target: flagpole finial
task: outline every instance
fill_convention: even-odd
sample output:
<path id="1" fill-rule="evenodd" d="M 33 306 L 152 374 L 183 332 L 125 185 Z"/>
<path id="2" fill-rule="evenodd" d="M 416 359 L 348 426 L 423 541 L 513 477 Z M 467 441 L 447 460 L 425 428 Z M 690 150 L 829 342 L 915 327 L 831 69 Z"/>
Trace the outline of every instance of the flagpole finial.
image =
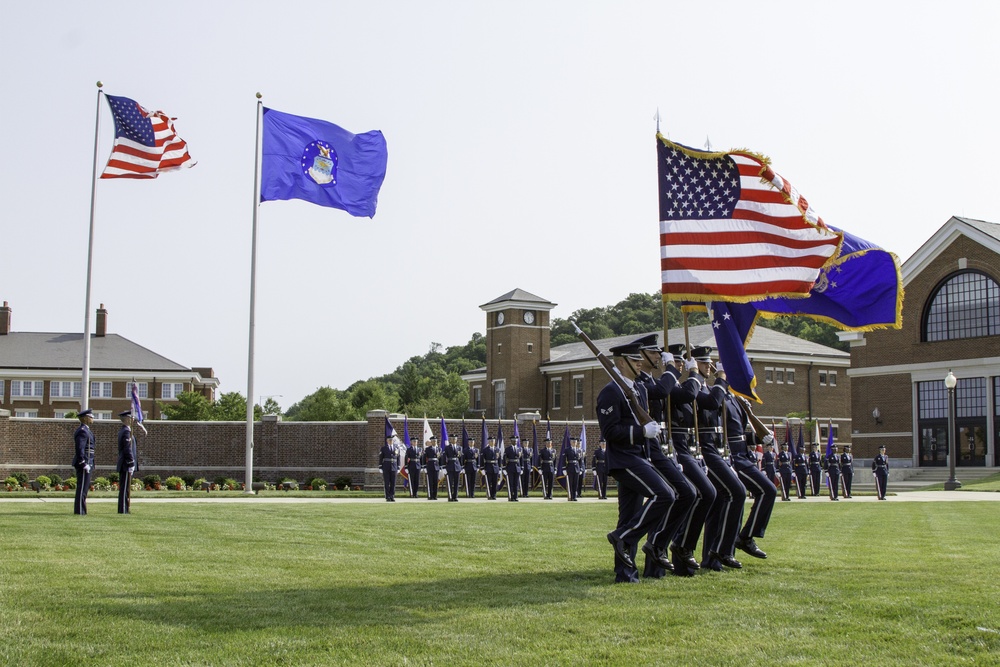
<path id="1" fill-rule="evenodd" d="M 656 132 L 659 133 L 660 131 L 660 118 L 661 120 L 660 113 L 658 106 L 654 117 L 656 124 Z"/>
<path id="2" fill-rule="evenodd" d="M 99 89 L 103 87 L 103 85 L 102 81 L 98 80 L 96 83 L 96 84 Z"/>
<path id="3" fill-rule="evenodd" d="M 258 100 L 262 98 L 262 93 L 258 92 L 256 93 L 256 97 Z"/>

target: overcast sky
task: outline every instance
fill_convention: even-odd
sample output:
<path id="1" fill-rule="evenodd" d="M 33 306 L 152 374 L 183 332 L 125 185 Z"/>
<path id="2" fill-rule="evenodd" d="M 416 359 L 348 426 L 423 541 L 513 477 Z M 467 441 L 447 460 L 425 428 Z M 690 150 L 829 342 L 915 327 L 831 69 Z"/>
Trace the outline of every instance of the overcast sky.
<path id="1" fill-rule="evenodd" d="M 659 108 L 662 132 L 682 144 L 763 152 L 827 222 L 885 246 L 904 260 L 953 214 L 1000 223 L 997 183 L 1000 4 L 980 2 L 584 2 L 374 2 L 70 2 L 6 2 L 0 26 L 1 133 L 0 299 L 11 302 L 14 331 L 82 332 L 97 86 L 172 115 L 198 166 L 151 181 L 107 180 L 98 183 L 92 302 L 108 308 L 110 330 L 186 366 L 212 366 L 226 391 L 246 391 L 256 91 L 270 108 L 331 121 L 353 132 L 381 129 L 389 148 L 387 173 L 373 221 L 299 201 L 268 202 L 260 207 L 255 399 L 273 394 L 284 409 L 321 386 L 345 388 L 357 380 L 385 374 L 434 343 L 461 345 L 486 324 L 479 305 L 517 287 L 557 303 L 553 318 L 660 289 L 654 115 Z M 113 121 L 103 103 L 98 153 L 102 168 L 113 144 Z"/>

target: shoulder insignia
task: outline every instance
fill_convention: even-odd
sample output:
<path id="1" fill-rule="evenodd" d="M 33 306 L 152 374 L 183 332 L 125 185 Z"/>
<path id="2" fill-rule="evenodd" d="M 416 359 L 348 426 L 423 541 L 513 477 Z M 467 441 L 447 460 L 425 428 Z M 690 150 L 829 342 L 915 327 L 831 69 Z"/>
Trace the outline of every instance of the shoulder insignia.
<path id="1" fill-rule="evenodd" d="M 609 406 L 608 408 L 604 409 L 602 408 L 598 411 L 602 414 L 609 415 L 613 412 L 614 408 L 614 406 Z"/>

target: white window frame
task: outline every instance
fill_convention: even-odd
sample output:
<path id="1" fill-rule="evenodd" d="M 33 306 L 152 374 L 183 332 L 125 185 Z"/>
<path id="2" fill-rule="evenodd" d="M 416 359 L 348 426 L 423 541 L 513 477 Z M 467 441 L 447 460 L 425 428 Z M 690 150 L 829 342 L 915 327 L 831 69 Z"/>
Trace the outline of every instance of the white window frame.
<path id="1" fill-rule="evenodd" d="M 135 382 L 137 389 L 137 394 L 140 399 L 148 399 L 148 382 Z M 131 390 L 133 383 L 131 380 L 126 383 L 126 390 L 125 397 L 131 400 Z"/>
<path id="2" fill-rule="evenodd" d="M 773 383 L 774 379 L 774 367 L 765 367 L 764 370 L 765 383 Z"/>
<path id="3" fill-rule="evenodd" d="M 572 378 L 573 382 L 574 398 L 574 408 L 583 408 L 584 392 L 584 375 L 577 375 Z"/>
<path id="4" fill-rule="evenodd" d="M 50 399 L 78 399 L 82 397 L 82 381 L 68 381 L 52 380 L 50 383 Z"/>
<path id="5" fill-rule="evenodd" d="M 557 410 L 561 409 L 562 397 L 562 377 L 558 378 L 554 378 L 551 380 L 552 390 L 552 409 Z"/>
<path id="6" fill-rule="evenodd" d="M 38 418 L 38 413 L 37 409 L 33 410 L 15 410 L 15 418 L 25 418 L 34 419 Z"/>
<path id="7" fill-rule="evenodd" d="M 827 383 L 829 387 L 837 387 L 837 371 L 828 371 L 827 378 L 828 376 Z"/>
<path id="8" fill-rule="evenodd" d="M 785 368 L 785 384 L 795 384 L 795 376 L 796 370 L 793 368 Z"/>
<path id="9" fill-rule="evenodd" d="M 44 392 L 44 381 L 18 380 L 11 380 L 11 398 L 33 398 L 42 399 Z"/>
<path id="10" fill-rule="evenodd" d="M 824 387 L 822 386 L 827 386 L 827 371 L 823 370 L 818 371 L 819 381 L 819 386 Z"/>
<path id="11" fill-rule="evenodd" d="M 112 412 L 108 411 L 94 411 L 93 414 L 95 420 L 111 420 L 116 419 Z"/>
<path id="12" fill-rule="evenodd" d="M 92 398 L 112 398 L 113 390 L 113 382 L 91 381 L 90 396 Z"/>
<path id="13" fill-rule="evenodd" d="M 0 380 L 0 403 L 2 403 L 4 399 L 5 380 Z"/>
<path id="14" fill-rule="evenodd" d="M 178 395 L 184 391 L 183 387 L 183 383 L 175 383 L 165 382 L 161 384 L 161 398 L 167 400 L 173 400 L 177 399 Z"/>
<path id="15" fill-rule="evenodd" d="M 784 384 L 784 368 L 775 368 L 775 384 Z"/>

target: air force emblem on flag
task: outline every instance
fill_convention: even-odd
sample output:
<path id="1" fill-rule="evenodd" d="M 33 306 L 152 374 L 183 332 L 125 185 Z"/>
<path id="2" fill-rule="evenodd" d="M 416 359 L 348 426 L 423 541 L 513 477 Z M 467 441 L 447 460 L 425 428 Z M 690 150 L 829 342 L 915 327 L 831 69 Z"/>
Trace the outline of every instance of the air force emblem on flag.
<path id="1" fill-rule="evenodd" d="M 338 157 L 336 152 L 330 144 L 317 140 L 307 145 L 302 156 L 302 165 L 303 173 L 319 185 L 336 185 Z"/>

